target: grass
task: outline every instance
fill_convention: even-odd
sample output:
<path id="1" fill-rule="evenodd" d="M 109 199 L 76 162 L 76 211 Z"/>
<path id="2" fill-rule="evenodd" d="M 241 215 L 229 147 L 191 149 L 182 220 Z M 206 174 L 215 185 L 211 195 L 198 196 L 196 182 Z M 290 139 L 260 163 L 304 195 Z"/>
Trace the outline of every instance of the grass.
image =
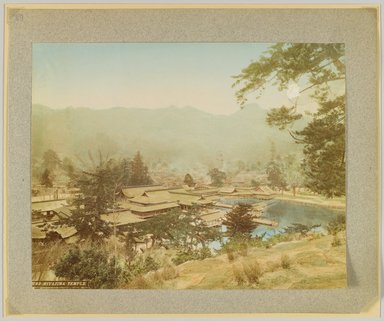
<path id="1" fill-rule="evenodd" d="M 346 205 L 346 198 L 344 197 L 336 197 L 332 199 L 328 199 L 322 196 L 304 192 L 296 193 L 295 197 L 291 192 L 284 192 L 284 195 L 278 195 L 276 198 L 284 200 L 297 202 L 301 203 L 305 203 L 309 205 L 315 205 L 326 206 L 334 208 L 345 209 Z"/>
<path id="2" fill-rule="evenodd" d="M 263 275 L 263 272 L 258 261 L 255 260 L 255 261 L 248 264 L 243 264 L 243 270 L 245 275 L 247 279 L 249 284 L 258 284 L 261 276 Z"/>
<path id="3" fill-rule="evenodd" d="M 291 287 L 296 288 L 310 288 L 313 281 L 313 288 L 326 288 L 343 287 L 346 283 L 345 242 L 336 248 L 332 246 L 332 235 L 327 235 L 313 240 L 304 239 L 281 243 L 269 249 L 254 247 L 248 247 L 247 256 L 239 256 L 233 261 L 229 261 L 226 252 L 218 256 L 200 261 L 190 261 L 178 266 L 178 278 L 164 282 L 162 287 L 172 289 L 237 289 L 242 288 L 287 289 Z"/>
<path id="4" fill-rule="evenodd" d="M 288 255 L 284 254 L 281 257 L 281 267 L 284 269 L 289 269 L 291 266 L 291 260 Z"/>

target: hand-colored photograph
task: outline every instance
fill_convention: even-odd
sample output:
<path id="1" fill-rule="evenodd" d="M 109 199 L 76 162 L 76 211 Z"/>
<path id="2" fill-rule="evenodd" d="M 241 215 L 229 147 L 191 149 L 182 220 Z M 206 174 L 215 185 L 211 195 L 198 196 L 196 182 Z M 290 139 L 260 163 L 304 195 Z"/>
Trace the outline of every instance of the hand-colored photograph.
<path id="1" fill-rule="evenodd" d="M 346 256 L 345 137 L 345 60 L 344 44 L 336 43 L 34 43 L 32 50 L 32 155 L 31 174 L 32 284 L 34 288 L 155 289 L 303 289 L 343 288 L 347 286 Z"/>

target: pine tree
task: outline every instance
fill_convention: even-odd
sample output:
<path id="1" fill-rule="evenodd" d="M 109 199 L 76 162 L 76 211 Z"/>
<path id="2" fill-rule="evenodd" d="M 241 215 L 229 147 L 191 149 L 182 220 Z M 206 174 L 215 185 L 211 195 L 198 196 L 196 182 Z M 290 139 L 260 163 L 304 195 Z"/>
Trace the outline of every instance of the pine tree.
<path id="1" fill-rule="evenodd" d="M 100 242 L 112 234 L 112 228 L 110 224 L 101 219 L 101 215 L 110 212 L 115 206 L 115 196 L 118 188 L 117 183 L 119 176 L 115 169 L 114 162 L 111 160 L 102 162 L 92 171 L 83 171 L 81 175 L 76 179 L 76 184 L 80 190 L 80 195 L 72 201 L 73 208 L 71 217 L 60 220 L 60 224 L 75 227 L 81 239 L 89 239 L 94 242 Z"/>
<path id="2" fill-rule="evenodd" d="M 50 149 L 46 151 L 43 156 L 43 168 L 45 168 L 52 172 L 57 169 L 58 165 L 59 167 L 61 163 L 61 161 L 59 157 L 56 152 Z"/>
<path id="3" fill-rule="evenodd" d="M 254 217 L 251 213 L 251 205 L 239 204 L 233 209 L 228 213 L 224 217 L 223 223 L 227 228 L 227 233 L 229 237 L 250 237 L 252 231 L 257 227 L 257 223 L 254 221 Z"/>
<path id="4" fill-rule="evenodd" d="M 149 175 L 148 170 L 148 168 L 143 161 L 143 160 L 139 151 L 138 151 L 133 160 L 132 160 L 130 164 L 130 168 L 129 185 L 148 185 L 153 183 L 153 181 Z"/>
<path id="5" fill-rule="evenodd" d="M 242 70 L 240 74 L 236 76 L 234 86 L 241 86 L 235 95 L 243 108 L 247 100 L 247 95 L 251 93 L 257 93 L 259 97 L 269 83 L 276 85 L 280 91 L 287 90 L 291 82 L 304 84 L 304 88 L 297 93 L 300 95 L 305 92 L 309 93 L 309 98 L 320 107 L 317 112 L 307 116 L 312 118 L 302 130 L 293 130 L 293 126 L 303 115 L 298 108 L 298 97 L 291 99 L 290 105 L 273 108 L 269 113 L 266 120 L 268 124 L 281 130 L 287 130 L 297 144 L 303 144 L 304 150 L 303 171 L 306 177 L 305 185 L 314 192 L 330 197 L 345 195 L 345 88 L 335 94 L 332 89 L 332 85 L 337 81 L 345 81 L 345 53 L 343 44 L 303 44 L 279 43 L 274 45 L 258 59 Z"/>
<path id="6" fill-rule="evenodd" d="M 51 172 L 47 169 L 45 169 L 41 177 L 41 184 L 45 186 L 46 187 L 53 187 L 52 177 Z"/>

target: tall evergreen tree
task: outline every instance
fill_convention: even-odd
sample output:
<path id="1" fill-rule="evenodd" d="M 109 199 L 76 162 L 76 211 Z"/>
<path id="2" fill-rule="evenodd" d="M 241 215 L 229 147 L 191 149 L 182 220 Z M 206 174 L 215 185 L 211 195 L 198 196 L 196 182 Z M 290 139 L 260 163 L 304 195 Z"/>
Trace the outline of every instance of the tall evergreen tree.
<path id="1" fill-rule="evenodd" d="M 123 158 L 120 163 L 121 170 L 122 180 L 121 182 L 123 186 L 127 186 L 130 185 L 130 163 L 129 159 L 125 158 Z"/>
<path id="2" fill-rule="evenodd" d="M 40 182 L 42 182 L 40 183 L 46 187 L 53 187 L 53 180 L 51 172 L 47 169 L 45 169 L 42 174 Z"/>
<path id="3" fill-rule="evenodd" d="M 148 168 L 145 164 L 139 151 L 137 153 L 131 162 L 130 167 L 130 172 L 129 181 L 130 185 L 148 185 L 153 183 L 153 181 L 149 175 Z"/>
<path id="4" fill-rule="evenodd" d="M 55 171 L 60 165 L 61 163 L 61 161 L 59 157 L 56 152 L 50 149 L 46 151 L 43 156 L 43 162 L 42 164 L 43 168 L 47 169 L 51 172 Z"/>
<path id="5" fill-rule="evenodd" d="M 272 83 L 278 86 L 279 91 L 287 90 L 292 83 L 305 83 L 304 88 L 297 91 L 296 97 L 291 98 L 291 105 L 274 108 L 268 113 L 267 122 L 270 126 L 274 126 L 281 130 L 287 130 L 296 142 L 304 145 L 304 152 L 303 169 L 306 176 L 305 184 L 311 190 L 329 197 L 345 195 L 345 86 L 335 95 L 332 90 L 332 84 L 338 81 L 345 81 L 345 57 L 343 44 L 302 44 L 280 43 L 270 47 L 259 59 L 243 69 L 241 73 L 235 77 L 234 86 L 241 86 L 236 95 L 239 103 L 243 107 L 246 103 L 248 94 L 256 92 L 260 96 L 267 84 Z M 307 91 L 311 94 L 309 96 L 319 107 L 305 128 L 300 130 L 293 130 L 292 125 L 304 115 L 297 109 L 300 95 Z"/>
<path id="6" fill-rule="evenodd" d="M 292 191 L 294 197 L 295 195 L 296 197 L 296 192 L 297 188 L 303 184 L 303 180 L 302 169 L 299 162 L 293 154 L 288 154 L 284 159 L 284 176 L 288 185 L 289 185 Z"/>
<path id="7" fill-rule="evenodd" d="M 224 185 L 224 182 L 226 178 L 226 173 L 222 171 L 221 171 L 217 168 L 212 168 L 208 173 L 209 177 L 210 176 L 213 187 L 214 186 L 220 187 Z"/>
<path id="8" fill-rule="evenodd" d="M 60 220 L 60 224 L 75 227 L 81 238 L 88 239 L 95 242 L 99 242 L 106 238 L 112 234 L 112 228 L 110 224 L 101 219 L 101 215 L 113 210 L 115 206 L 115 196 L 118 189 L 116 185 L 119 174 L 116 173 L 113 160 L 101 162 L 95 169 L 88 171 L 83 171 L 77 179 L 76 185 L 80 188 L 80 195 L 72 201 L 73 208 L 71 217 Z"/>
<path id="9" fill-rule="evenodd" d="M 257 227 L 257 223 L 254 221 L 254 217 L 251 212 L 251 206 L 244 204 L 239 204 L 233 209 L 228 213 L 224 217 L 223 223 L 227 228 L 227 233 L 229 237 L 250 237 L 253 230 Z"/>

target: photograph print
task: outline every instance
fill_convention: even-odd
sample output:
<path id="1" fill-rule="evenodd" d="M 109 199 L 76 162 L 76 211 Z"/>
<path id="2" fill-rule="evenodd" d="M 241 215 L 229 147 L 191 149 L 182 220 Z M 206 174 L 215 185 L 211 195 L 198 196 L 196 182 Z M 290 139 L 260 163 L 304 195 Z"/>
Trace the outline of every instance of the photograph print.
<path id="1" fill-rule="evenodd" d="M 345 288 L 347 284 L 346 257 L 345 53 L 343 43 L 34 43 L 32 50 L 32 152 L 31 177 L 32 282 L 33 288 L 150 289 L 301 289 Z"/>

